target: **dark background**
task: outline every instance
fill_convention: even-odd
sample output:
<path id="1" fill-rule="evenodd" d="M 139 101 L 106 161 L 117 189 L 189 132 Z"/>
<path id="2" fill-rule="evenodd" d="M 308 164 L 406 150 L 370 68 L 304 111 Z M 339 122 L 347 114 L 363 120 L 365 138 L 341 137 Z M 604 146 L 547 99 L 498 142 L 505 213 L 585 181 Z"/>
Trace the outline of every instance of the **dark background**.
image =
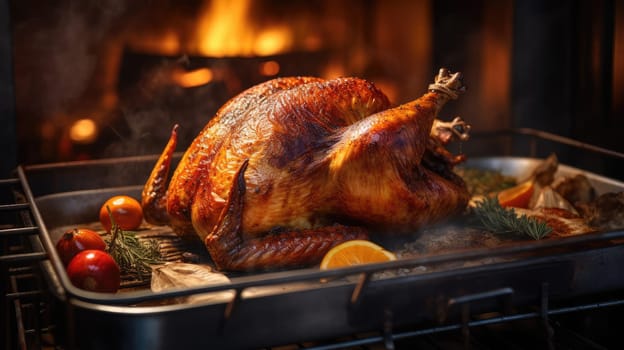
<path id="1" fill-rule="evenodd" d="M 326 1 L 255 1 L 244 25 L 259 27 L 270 22 L 291 25 L 303 40 L 310 31 L 323 41 L 315 52 L 294 44 L 291 50 L 270 58 L 280 60 L 283 75 L 322 75 L 327 62 L 338 61 L 343 75 L 355 75 L 370 79 L 389 91 L 395 103 L 420 96 L 440 66 L 464 72 L 469 90 L 467 94 L 445 108 L 444 117 L 459 115 L 473 124 L 475 132 L 511 128 L 536 128 L 617 151 L 624 152 L 624 138 L 620 134 L 624 128 L 624 6 L 621 1 L 430 1 L 353 1 L 340 2 Z M 263 79 L 243 74 L 242 67 L 256 64 L 266 57 L 205 57 L 184 46 L 174 53 L 163 54 L 138 45 L 166 29 L 178 30 L 184 40 L 206 1 L 126 0 L 86 1 L 63 0 L 55 2 L 32 0 L 16 1 L 0 0 L 0 119 L 3 125 L 0 136 L 3 151 L 2 174 L 7 176 L 17 165 L 159 153 L 173 123 L 184 121 L 181 148 L 191 140 L 219 106 L 234 94 Z M 238 76 L 235 84 L 215 83 L 199 88 L 182 90 L 168 85 L 152 86 L 159 72 L 147 69 L 154 60 L 161 63 L 195 65 L 228 65 Z M 90 145 L 75 145 L 64 139 L 65 127 L 85 111 L 98 111 L 101 125 L 100 139 Z M 103 96 L 112 89 L 117 96 L 116 104 L 102 108 Z M 605 172 L 621 178 L 620 165 L 616 162 L 603 165 Z M 120 62 L 113 70 L 108 62 Z"/>

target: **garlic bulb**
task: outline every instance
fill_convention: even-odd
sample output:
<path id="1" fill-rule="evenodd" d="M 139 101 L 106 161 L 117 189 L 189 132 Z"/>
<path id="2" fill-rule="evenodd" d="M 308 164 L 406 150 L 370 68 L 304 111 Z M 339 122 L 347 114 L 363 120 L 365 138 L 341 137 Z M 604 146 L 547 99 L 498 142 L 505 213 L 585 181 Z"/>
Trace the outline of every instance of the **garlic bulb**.
<path id="1" fill-rule="evenodd" d="M 564 209 L 578 215 L 577 210 L 564 198 L 551 187 L 549 186 L 542 186 L 535 200 L 532 204 L 532 209 L 543 208 L 557 208 Z"/>

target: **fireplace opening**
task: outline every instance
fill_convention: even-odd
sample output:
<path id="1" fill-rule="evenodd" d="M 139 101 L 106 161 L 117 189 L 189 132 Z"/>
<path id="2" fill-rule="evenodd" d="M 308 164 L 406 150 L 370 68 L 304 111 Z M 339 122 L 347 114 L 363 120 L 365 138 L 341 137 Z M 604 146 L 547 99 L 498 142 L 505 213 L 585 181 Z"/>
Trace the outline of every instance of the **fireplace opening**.
<path id="1" fill-rule="evenodd" d="M 624 6 L 613 1 L 544 4 L 540 1 L 433 1 L 321 0 L 313 1 L 237 0 L 143 1 L 113 0 L 98 2 L 25 0 L 9 2 L 15 116 L 10 116 L 17 136 L 17 162 L 27 164 L 159 153 L 175 123 L 181 124 L 179 150 L 184 149 L 225 101 L 252 85 L 280 76 L 311 75 L 323 77 L 356 76 L 371 80 L 397 104 L 419 97 L 440 67 L 463 72 L 468 89 L 466 96 L 445 108 L 443 119 L 459 115 L 473 125 L 476 132 L 523 127 L 535 128 L 613 149 L 624 149 L 621 138 L 624 86 Z"/>

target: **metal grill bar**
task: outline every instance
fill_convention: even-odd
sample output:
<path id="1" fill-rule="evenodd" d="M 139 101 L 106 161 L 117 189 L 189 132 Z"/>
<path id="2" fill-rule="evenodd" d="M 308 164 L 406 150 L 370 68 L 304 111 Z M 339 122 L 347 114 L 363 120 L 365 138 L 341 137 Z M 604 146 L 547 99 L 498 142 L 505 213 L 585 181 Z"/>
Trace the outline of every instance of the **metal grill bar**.
<path id="1" fill-rule="evenodd" d="M 11 349 L 40 349 L 42 344 L 42 336 L 52 331 L 55 327 L 44 320 L 43 314 L 46 308 L 41 304 L 45 297 L 46 289 L 41 285 L 40 280 L 41 271 L 38 263 L 46 259 L 48 255 L 43 249 L 38 237 L 41 231 L 30 219 L 32 215 L 32 203 L 27 200 L 23 202 L 25 197 L 23 183 L 19 178 L 0 179 L 0 188 L 3 194 L 13 194 L 13 198 L 7 195 L 2 197 L 3 203 L 0 207 L 3 220 L 0 230 L 0 270 L 2 278 L 3 312 L 3 328 L 7 336 L 4 342 L 4 348 Z"/>
<path id="2" fill-rule="evenodd" d="M 29 204 L 27 203 L 19 203 L 21 204 L 16 204 L 0 205 L 0 211 L 11 211 L 23 209 L 27 209 L 29 208 Z"/>
<path id="3" fill-rule="evenodd" d="M 0 262 L 30 262 L 34 261 L 43 260 L 47 258 L 47 253 L 43 252 L 34 252 L 32 253 L 26 253 L 6 255 L 0 257 Z"/>
<path id="4" fill-rule="evenodd" d="M 40 228 L 32 226 L 27 227 L 13 228 L 8 229 L 0 230 L 0 234 L 3 235 L 23 235 L 34 234 L 38 234 Z"/>
<path id="5" fill-rule="evenodd" d="M 356 339 L 337 342 L 317 346 L 303 347 L 307 350 L 326 350 L 343 349 L 366 346 L 385 343 L 387 335 L 375 335 Z M 389 335 L 393 341 L 403 340 L 435 334 L 461 330 L 464 325 L 460 323 L 442 326 L 426 328 L 412 331 L 396 332 Z M 472 328 L 491 325 L 500 324 L 533 319 L 538 319 L 543 316 L 541 311 L 537 311 L 518 314 L 496 317 L 480 320 L 469 321 L 467 325 Z M 551 310 L 547 311 L 547 315 L 560 315 L 582 311 L 595 310 L 615 306 L 624 305 L 624 300 L 620 299 L 601 303 L 595 303 Z"/>

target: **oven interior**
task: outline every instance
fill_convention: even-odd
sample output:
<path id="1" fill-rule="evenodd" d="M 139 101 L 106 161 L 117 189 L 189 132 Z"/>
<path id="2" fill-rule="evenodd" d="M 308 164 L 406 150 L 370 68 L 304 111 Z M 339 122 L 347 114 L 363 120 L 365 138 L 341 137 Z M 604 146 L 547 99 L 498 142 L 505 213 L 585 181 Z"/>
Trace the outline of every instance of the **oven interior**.
<path id="1" fill-rule="evenodd" d="M 4 0 L 2 14 L 2 90 L 3 146 L 8 152 L 4 173 L 19 165 L 160 153 L 174 123 L 181 124 L 179 149 L 184 149 L 225 101 L 252 85 L 278 76 L 311 75 L 323 77 L 356 76 L 371 80 L 383 90 L 395 105 L 420 96 L 440 67 L 462 72 L 469 91 L 465 97 L 446 107 L 443 118 L 462 117 L 480 131 L 520 128 L 538 129 L 610 149 L 624 150 L 621 137 L 624 88 L 624 6 L 616 1 L 552 3 L 537 1 L 400 1 L 350 0 L 337 2 L 326 0 L 308 1 L 192 0 L 180 4 L 171 0 L 83 2 L 65 0 L 52 3 L 39 0 L 16 1 Z M 606 172 L 622 176 L 612 164 L 603 164 Z"/>
<path id="2" fill-rule="evenodd" d="M 90 160 L 103 169 L 120 159 L 147 157 L 160 152 L 174 123 L 182 124 L 179 149 L 183 150 L 224 102 L 246 88 L 277 76 L 312 75 L 328 78 L 349 75 L 371 79 L 397 104 L 421 95 L 440 66 L 463 72 L 469 90 L 464 97 L 444 108 L 444 117 L 461 116 L 472 124 L 478 141 L 468 146 L 473 155 L 488 154 L 495 144 L 506 155 L 527 155 L 541 157 L 555 151 L 563 162 L 616 179 L 624 179 L 622 159 L 603 154 L 604 150 L 624 151 L 619 131 L 624 128 L 624 4 L 616 1 L 548 3 L 536 1 L 356 1 L 192 0 L 183 2 L 166 0 L 83 2 L 78 1 L 0 0 L 0 118 L 4 125 L 0 137 L 6 155 L 2 163 L 0 218 L 2 279 L 4 346 L 8 349 L 75 347 L 72 324 L 57 321 L 68 314 L 64 304 L 58 302 L 45 245 L 39 238 L 42 228 L 34 197 L 57 192 L 69 192 L 82 181 L 95 189 L 105 187 L 97 177 L 85 177 Z M 508 297 L 509 289 L 494 289 L 494 295 L 471 295 L 496 304 L 491 313 L 469 311 L 474 299 L 461 305 L 453 322 L 395 326 L 385 321 L 383 313 L 376 330 L 320 339 L 301 338 L 295 343 L 267 343 L 266 348 L 286 349 L 381 348 L 534 348 L 609 348 L 620 340 L 617 333 L 623 303 L 621 286 L 552 303 L 547 292 L 536 290 L 532 301 L 521 310 L 508 311 L 516 306 Z M 607 261 L 613 256 L 600 250 L 585 259 L 605 268 L 616 285 L 621 272 Z M 67 184 L 61 174 L 77 168 L 77 184 Z M 548 133 L 564 136 L 542 144 Z M 621 240 L 622 231 L 606 238 Z"/>
<path id="3" fill-rule="evenodd" d="M 358 348 L 386 349 L 431 346 L 439 348 L 497 348 L 501 346 L 558 348 L 564 346 L 583 348 L 609 348 L 618 341 L 618 315 L 624 303 L 621 290 L 624 234 L 622 230 L 559 239 L 501 245 L 494 249 L 486 247 L 409 258 L 383 264 L 375 264 L 341 270 L 308 269 L 238 276 L 229 284 L 152 293 L 141 288 L 127 290 L 112 297 L 82 292 L 71 286 L 57 257 L 52 253 L 54 239 L 68 222 L 89 222 L 102 199 L 121 190 L 125 193 L 140 192 L 141 182 L 154 160 L 154 155 L 17 167 L 16 177 L 2 181 L 3 197 L 3 277 L 6 281 L 7 348 L 61 346 L 77 348 L 102 346 L 108 348 L 134 348 L 150 344 L 166 348 L 178 346 L 190 347 L 327 349 Z M 479 135 L 474 140 L 476 149 L 494 146 L 508 160 L 520 155 L 540 160 L 554 146 L 575 148 L 579 159 L 614 156 L 534 129 Z M 236 293 L 219 302 L 170 304 L 171 298 L 197 298 L 227 291 Z M 596 180 L 607 188 L 624 188 L 622 183 L 598 176 Z M 125 180 L 94 175 L 118 173 L 122 168 L 129 175 Z M 413 272 L 385 277 L 397 270 Z M 513 149 L 511 144 L 524 146 Z M 624 159 L 621 153 L 616 160 Z"/>

